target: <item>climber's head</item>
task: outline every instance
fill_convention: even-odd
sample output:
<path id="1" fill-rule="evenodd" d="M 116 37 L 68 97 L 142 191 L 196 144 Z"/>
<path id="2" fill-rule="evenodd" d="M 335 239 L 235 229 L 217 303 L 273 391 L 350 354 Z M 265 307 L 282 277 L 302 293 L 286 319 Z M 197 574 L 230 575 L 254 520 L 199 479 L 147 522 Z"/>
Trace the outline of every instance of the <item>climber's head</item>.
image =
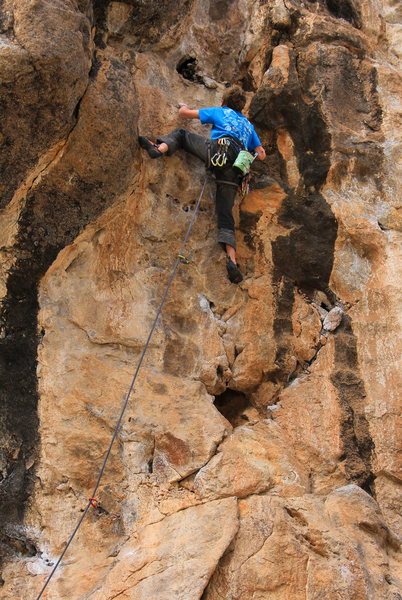
<path id="1" fill-rule="evenodd" d="M 238 86 L 233 86 L 226 91 L 223 96 L 222 101 L 222 106 L 225 106 L 231 108 L 236 111 L 241 112 L 244 107 L 246 103 L 246 96 L 243 90 Z"/>

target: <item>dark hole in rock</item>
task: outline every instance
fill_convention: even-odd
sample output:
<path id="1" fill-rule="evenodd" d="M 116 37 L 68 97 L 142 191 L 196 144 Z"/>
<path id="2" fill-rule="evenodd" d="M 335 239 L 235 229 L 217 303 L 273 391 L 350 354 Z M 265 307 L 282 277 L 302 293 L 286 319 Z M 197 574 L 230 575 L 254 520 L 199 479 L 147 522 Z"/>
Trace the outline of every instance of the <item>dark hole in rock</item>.
<path id="1" fill-rule="evenodd" d="M 186 80 L 193 81 L 197 83 L 203 83 L 203 77 L 197 74 L 197 59 L 193 57 L 183 57 L 179 62 L 176 69 L 178 73 L 182 75 Z"/>
<path id="2" fill-rule="evenodd" d="M 33 557 L 37 555 L 38 551 L 34 543 L 26 537 L 22 535 L 15 536 L 6 534 L 8 541 L 9 546 L 14 550 L 14 552 L 21 556 Z"/>
<path id="3" fill-rule="evenodd" d="M 255 83 L 254 79 L 251 73 L 249 72 L 248 71 L 240 81 L 242 87 L 244 91 L 251 92 L 252 92 L 256 91 L 257 87 Z"/>
<path id="4" fill-rule="evenodd" d="M 361 28 L 361 20 L 356 8 L 353 4 L 352 0 L 326 0 L 327 7 L 330 13 L 337 18 L 343 19 L 347 21 L 357 28 Z"/>
<path id="5" fill-rule="evenodd" d="M 361 488 L 375 499 L 376 499 L 375 488 L 374 484 L 376 477 L 373 473 L 370 473 L 366 479 L 361 485 Z"/>
<path id="6" fill-rule="evenodd" d="M 148 472 L 149 473 L 153 473 L 153 459 L 152 459 L 150 460 L 149 460 L 147 464 Z"/>
<path id="7" fill-rule="evenodd" d="M 214 405 L 221 414 L 230 422 L 233 427 L 237 427 L 245 424 L 249 419 L 245 411 L 252 406 L 244 393 L 228 389 L 223 393 L 215 397 Z"/>

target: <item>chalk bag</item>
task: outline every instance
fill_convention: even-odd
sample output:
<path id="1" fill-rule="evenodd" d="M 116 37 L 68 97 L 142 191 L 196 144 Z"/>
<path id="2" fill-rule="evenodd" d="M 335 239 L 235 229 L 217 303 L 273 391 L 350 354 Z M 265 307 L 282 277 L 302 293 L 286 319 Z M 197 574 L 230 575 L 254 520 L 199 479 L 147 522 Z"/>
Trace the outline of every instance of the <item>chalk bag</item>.
<path id="1" fill-rule="evenodd" d="M 233 166 L 239 168 L 242 172 L 244 175 L 248 173 L 250 169 L 251 165 L 255 158 L 255 155 L 254 155 L 247 151 L 241 150 L 243 151 L 240 151 L 234 163 L 233 162 Z"/>

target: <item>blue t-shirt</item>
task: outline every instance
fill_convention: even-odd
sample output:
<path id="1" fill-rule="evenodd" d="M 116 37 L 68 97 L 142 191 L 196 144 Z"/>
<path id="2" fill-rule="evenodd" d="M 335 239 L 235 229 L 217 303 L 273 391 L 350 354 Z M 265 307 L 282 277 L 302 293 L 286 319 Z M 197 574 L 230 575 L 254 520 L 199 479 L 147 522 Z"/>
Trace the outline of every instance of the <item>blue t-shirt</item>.
<path id="1" fill-rule="evenodd" d="M 199 117 L 202 124 L 209 123 L 213 125 L 211 132 L 211 139 L 217 139 L 227 135 L 232 136 L 240 141 L 248 151 L 252 151 L 261 144 L 253 126 L 248 119 L 239 112 L 227 107 L 208 107 L 210 108 L 199 109 Z"/>

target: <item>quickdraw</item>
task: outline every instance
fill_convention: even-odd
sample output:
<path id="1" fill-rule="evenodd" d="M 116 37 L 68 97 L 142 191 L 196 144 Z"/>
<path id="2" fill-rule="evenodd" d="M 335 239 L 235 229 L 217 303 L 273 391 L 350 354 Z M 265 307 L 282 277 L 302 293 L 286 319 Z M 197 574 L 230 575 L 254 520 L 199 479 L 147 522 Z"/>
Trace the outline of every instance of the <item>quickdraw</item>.
<path id="1" fill-rule="evenodd" d="M 218 144 L 218 149 L 216 153 L 212 156 L 210 160 L 211 164 L 215 167 L 223 167 L 227 162 L 227 154 L 231 141 L 227 138 L 221 138 L 217 140 Z"/>

